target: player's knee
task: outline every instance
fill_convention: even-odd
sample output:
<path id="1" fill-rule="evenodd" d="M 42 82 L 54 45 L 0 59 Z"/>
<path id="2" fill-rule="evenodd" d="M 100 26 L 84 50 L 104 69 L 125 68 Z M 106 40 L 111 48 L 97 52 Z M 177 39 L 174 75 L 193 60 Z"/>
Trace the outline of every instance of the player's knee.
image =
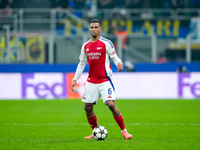
<path id="1" fill-rule="evenodd" d="M 107 104 L 109 109 L 112 111 L 114 110 L 116 106 L 115 105 L 114 103 L 109 103 Z"/>
<path id="2" fill-rule="evenodd" d="M 84 110 L 87 112 L 92 112 L 93 108 L 91 105 L 84 105 Z"/>

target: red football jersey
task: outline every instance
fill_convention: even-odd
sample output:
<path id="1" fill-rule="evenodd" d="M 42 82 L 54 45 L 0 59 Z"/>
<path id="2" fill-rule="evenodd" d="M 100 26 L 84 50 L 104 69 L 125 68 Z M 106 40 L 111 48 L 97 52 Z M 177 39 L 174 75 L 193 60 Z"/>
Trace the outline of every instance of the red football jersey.
<path id="1" fill-rule="evenodd" d="M 102 83 L 106 81 L 109 81 L 109 79 L 112 75 L 113 74 L 112 71 L 110 64 L 110 58 L 112 58 L 115 54 L 116 56 L 116 52 L 112 42 L 106 38 L 100 37 L 99 41 L 93 42 L 90 40 L 86 42 L 82 45 L 80 57 L 79 58 L 84 61 L 87 61 L 89 66 L 89 75 L 87 79 L 88 82 L 97 84 Z"/>

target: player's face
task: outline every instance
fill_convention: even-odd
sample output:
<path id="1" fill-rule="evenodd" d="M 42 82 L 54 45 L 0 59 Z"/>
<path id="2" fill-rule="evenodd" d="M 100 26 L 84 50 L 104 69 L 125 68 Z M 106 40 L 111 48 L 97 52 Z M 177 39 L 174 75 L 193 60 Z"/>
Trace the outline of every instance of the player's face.
<path id="1" fill-rule="evenodd" d="M 91 23 L 90 26 L 90 33 L 93 38 L 95 38 L 99 36 L 101 31 L 102 31 L 102 29 L 99 23 Z"/>

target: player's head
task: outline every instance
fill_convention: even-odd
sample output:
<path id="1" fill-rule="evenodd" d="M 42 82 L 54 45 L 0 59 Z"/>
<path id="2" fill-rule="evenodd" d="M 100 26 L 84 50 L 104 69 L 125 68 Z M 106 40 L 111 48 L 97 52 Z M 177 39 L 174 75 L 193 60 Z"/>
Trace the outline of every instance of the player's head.
<path id="1" fill-rule="evenodd" d="M 91 19 L 90 26 L 90 33 L 93 38 L 99 37 L 100 35 L 101 30 L 102 32 L 101 23 L 98 19 L 93 19 L 92 21 Z"/>
<path id="2" fill-rule="evenodd" d="M 96 19 L 93 19 L 89 22 L 92 23 L 99 23 L 100 27 L 101 25 L 101 24 L 100 20 Z"/>

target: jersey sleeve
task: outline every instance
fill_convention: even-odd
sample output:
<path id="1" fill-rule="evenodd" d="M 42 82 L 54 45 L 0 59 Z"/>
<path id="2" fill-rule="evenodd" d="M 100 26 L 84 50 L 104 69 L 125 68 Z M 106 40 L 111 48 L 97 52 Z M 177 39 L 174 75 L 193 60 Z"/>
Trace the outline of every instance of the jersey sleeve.
<path id="1" fill-rule="evenodd" d="M 76 72 L 74 78 L 74 80 L 78 80 L 78 79 L 82 73 L 85 67 L 87 60 L 87 58 L 85 54 L 84 49 L 85 44 L 83 44 L 81 48 L 81 52 L 79 57 L 80 61 L 77 67 Z"/>
<path id="2" fill-rule="evenodd" d="M 82 73 L 85 67 L 86 63 L 86 62 L 80 60 L 79 64 L 78 64 L 74 78 L 74 80 L 78 80 L 78 79 Z"/>
<path id="3" fill-rule="evenodd" d="M 81 48 L 81 52 L 79 58 L 81 61 L 86 62 L 87 62 L 87 58 L 85 54 L 84 49 L 85 44 L 83 44 Z"/>
<path id="4" fill-rule="evenodd" d="M 106 50 L 110 58 L 115 57 L 113 56 L 117 55 L 113 44 L 111 41 L 107 41 L 106 44 Z"/>
<path id="5" fill-rule="evenodd" d="M 121 63 L 121 61 L 117 55 L 117 54 L 114 47 L 113 43 L 110 41 L 108 41 L 106 45 L 106 49 L 109 56 L 111 58 L 115 65 L 117 65 L 120 61 Z"/>

